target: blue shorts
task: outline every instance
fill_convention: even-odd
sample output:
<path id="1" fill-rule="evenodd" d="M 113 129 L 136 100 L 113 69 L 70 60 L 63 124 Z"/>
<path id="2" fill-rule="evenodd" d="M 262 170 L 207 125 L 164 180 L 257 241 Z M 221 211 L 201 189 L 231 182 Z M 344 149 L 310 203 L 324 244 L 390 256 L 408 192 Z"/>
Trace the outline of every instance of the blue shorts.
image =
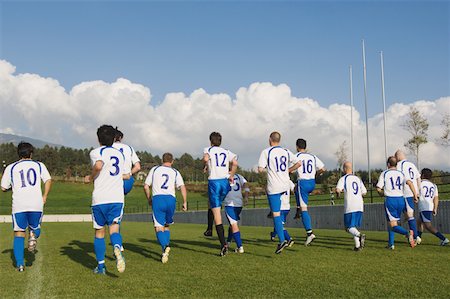
<path id="1" fill-rule="evenodd" d="M 36 230 L 40 228 L 40 225 L 42 220 L 43 212 L 38 212 L 34 211 L 32 212 L 21 212 L 12 214 L 13 226 L 13 230 L 16 231 L 25 231 L 28 227 L 32 230 Z"/>
<path id="2" fill-rule="evenodd" d="M 230 225 L 236 223 L 240 220 L 240 214 L 242 210 L 242 207 L 225 206 L 225 212 Z"/>
<path id="3" fill-rule="evenodd" d="M 280 212 L 281 206 L 281 197 L 284 192 L 283 193 L 273 194 L 269 194 L 267 195 L 270 208 L 271 212 Z"/>
<path id="4" fill-rule="evenodd" d="M 107 225 L 109 226 L 113 224 L 120 224 L 123 216 L 123 211 L 124 203 L 109 203 L 107 204 L 103 204 L 92 206 L 92 211 L 93 225 L 95 229 L 100 229 Z"/>
<path id="5" fill-rule="evenodd" d="M 297 206 L 303 207 L 307 207 L 309 198 L 309 194 L 315 189 L 315 179 L 310 179 L 306 180 L 298 180 L 297 187 L 295 191 L 295 194 Z"/>
<path id="6" fill-rule="evenodd" d="M 347 228 L 356 227 L 356 228 L 360 227 L 362 222 L 362 218 L 363 212 L 359 211 L 355 212 L 353 212 L 344 214 L 344 222 L 345 228 Z"/>
<path id="7" fill-rule="evenodd" d="M 406 197 L 405 200 L 406 204 L 405 207 L 405 211 L 408 212 L 414 212 L 414 206 L 415 208 L 414 202 L 414 198 L 412 197 Z"/>
<path id="8" fill-rule="evenodd" d="M 152 201 L 153 219 L 155 227 L 162 227 L 168 225 L 173 224 L 173 217 L 175 212 L 176 206 L 176 198 L 171 195 L 156 195 L 152 197 Z"/>
<path id="9" fill-rule="evenodd" d="M 433 216 L 433 212 L 431 211 L 423 211 L 419 213 L 421 220 L 424 223 L 431 223 L 432 221 Z"/>
<path id="10" fill-rule="evenodd" d="M 133 176 L 131 176 L 130 179 L 126 180 L 123 180 L 124 192 L 125 195 L 129 193 L 131 190 L 134 184 L 135 180 Z"/>
<path id="11" fill-rule="evenodd" d="M 405 205 L 406 205 L 404 197 L 387 197 L 386 196 L 384 205 L 385 209 L 386 217 L 388 221 L 399 221 L 403 212 L 405 211 Z"/>
<path id="12" fill-rule="evenodd" d="M 228 193 L 231 189 L 228 179 L 219 179 L 215 180 L 208 180 L 208 193 L 210 205 L 210 208 L 217 208 L 222 206 L 222 203 L 224 199 Z"/>
<path id="13" fill-rule="evenodd" d="M 287 217 L 290 211 L 291 210 L 281 210 L 280 213 L 281 219 L 284 225 L 287 221 Z"/>

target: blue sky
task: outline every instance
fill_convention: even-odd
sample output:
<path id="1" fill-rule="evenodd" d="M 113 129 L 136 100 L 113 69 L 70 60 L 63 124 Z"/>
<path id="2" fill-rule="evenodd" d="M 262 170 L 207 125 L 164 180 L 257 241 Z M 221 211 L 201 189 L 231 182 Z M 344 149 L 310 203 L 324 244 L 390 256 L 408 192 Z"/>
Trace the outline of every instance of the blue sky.
<path id="1" fill-rule="evenodd" d="M 92 80 L 104 80 L 110 82 L 122 77 L 149 87 L 153 95 L 153 103 L 161 102 L 166 93 L 181 91 L 188 94 L 200 87 L 211 93 L 225 92 L 233 96 L 238 88 L 259 81 L 289 84 L 295 97 L 311 97 L 324 106 L 348 102 L 348 67 L 353 64 L 355 101 L 358 110 L 362 113 L 362 75 L 361 38 L 366 39 L 367 53 L 369 109 L 370 116 L 381 111 L 379 51 L 384 50 L 387 102 L 409 102 L 421 99 L 434 99 L 450 94 L 449 2 L 417 1 L 374 2 L 312 1 L 216 1 L 171 1 L 167 2 L 151 1 L 72 1 L 1 1 L 1 39 L 0 56 L 17 67 L 17 72 L 28 72 L 55 78 L 68 90 L 80 82 Z"/>

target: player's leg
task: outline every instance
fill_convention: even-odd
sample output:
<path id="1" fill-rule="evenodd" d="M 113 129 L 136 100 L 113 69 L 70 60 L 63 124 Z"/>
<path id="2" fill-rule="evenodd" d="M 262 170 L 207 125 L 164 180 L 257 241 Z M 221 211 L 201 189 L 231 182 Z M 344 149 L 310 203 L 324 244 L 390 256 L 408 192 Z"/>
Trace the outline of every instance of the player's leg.
<path id="1" fill-rule="evenodd" d="M 282 210 L 281 209 L 280 214 L 282 220 L 283 226 L 283 231 L 285 240 L 288 242 L 288 247 L 292 247 L 294 245 L 294 241 L 291 237 L 286 228 L 285 225 L 287 221 L 287 217 L 289 213 L 289 210 Z"/>
<path id="2" fill-rule="evenodd" d="M 311 220 L 307 207 L 308 205 L 309 195 L 314 189 L 315 188 L 315 184 L 314 180 L 301 180 L 300 183 L 300 202 L 301 210 L 302 222 L 304 226 L 307 236 L 305 243 L 306 246 L 310 244 L 315 238 L 315 236 L 312 229 Z"/>
<path id="3" fill-rule="evenodd" d="M 415 242 L 413 232 L 412 230 L 408 231 L 399 225 L 398 223 L 402 214 L 405 209 L 405 200 L 401 198 L 388 198 L 385 203 L 386 215 L 388 219 L 391 230 L 396 233 L 406 236 L 411 247 L 415 247 Z"/>
<path id="4" fill-rule="evenodd" d="M 432 211 L 425 211 L 420 213 L 421 219 L 422 217 L 423 224 L 428 231 L 433 234 L 441 240 L 441 245 L 447 245 L 449 242 L 449 240 L 441 233 L 434 227 L 432 225 Z"/>
<path id="5" fill-rule="evenodd" d="M 284 248 L 288 246 L 288 242 L 285 240 L 283 223 L 281 217 L 281 193 L 277 194 L 269 194 L 268 197 L 269 205 L 273 215 L 273 220 L 276 234 L 277 234 L 279 241 L 279 243 L 275 252 L 277 254 L 281 253 Z"/>
<path id="6" fill-rule="evenodd" d="M 300 199 L 300 181 L 298 180 L 295 187 L 294 191 L 294 195 L 296 200 L 297 207 L 296 205 L 296 213 L 293 219 L 300 219 L 301 210 Z"/>
<path id="7" fill-rule="evenodd" d="M 117 270 L 121 273 L 125 271 L 126 265 L 124 256 L 122 250 L 121 251 L 122 245 L 122 236 L 120 232 L 120 225 L 123 215 L 123 203 L 112 203 L 110 204 L 106 204 L 107 208 L 107 223 L 109 227 L 110 240 L 112 244 L 114 254 L 116 258 L 116 262 Z"/>
<path id="8" fill-rule="evenodd" d="M 165 231 L 166 217 L 167 204 L 164 195 L 157 195 L 152 197 L 152 201 L 153 219 L 156 236 L 157 240 L 160 245 L 163 253 L 167 245 L 168 241 L 164 232 Z"/>
<path id="9" fill-rule="evenodd" d="M 37 240 L 40 236 L 41 232 L 41 223 L 43 215 L 43 213 L 41 212 L 27 212 L 27 216 L 29 229 L 28 248 L 29 253 L 30 252 L 34 252 L 36 248 L 37 244 Z"/>
<path id="10" fill-rule="evenodd" d="M 94 270 L 94 274 L 106 274 L 105 259 L 106 245 L 104 240 L 105 236 L 105 232 L 106 218 L 103 213 L 102 207 L 100 207 L 104 205 L 98 205 L 92 207 L 93 226 L 95 230 L 94 237 L 94 250 L 96 257 L 97 262 L 97 266 Z"/>
<path id="11" fill-rule="evenodd" d="M 172 196 L 166 196 L 165 203 L 166 204 L 165 211 L 165 221 L 164 236 L 166 247 L 164 250 L 167 254 L 167 257 L 170 250 L 170 230 L 169 225 L 173 224 L 173 217 L 175 213 L 176 207 L 176 198 Z"/>
<path id="12" fill-rule="evenodd" d="M 226 243 L 227 241 L 227 246 L 230 247 L 230 245 L 233 239 L 233 232 L 232 227 L 233 226 L 229 225 L 227 238 Z"/>
<path id="13" fill-rule="evenodd" d="M 419 244 L 422 242 L 422 236 L 424 229 L 424 224 L 423 224 L 421 212 L 419 212 L 419 216 L 416 221 L 417 227 L 417 236 L 416 243 Z"/>
<path id="14" fill-rule="evenodd" d="M 416 221 L 414 217 L 414 206 L 415 208 L 413 197 L 409 197 L 405 198 L 405 204 L 406 212 L 408 219 L 408 223 L 409 229 L 413 231 L 413 233 L 414 239 L 416 239 L 418 235 L 417 230 Z"/>
<path id="15" fill-rule="evenodd" d="M 242 209 L 242 208 L 238 207 L 226 206 L 225 209 L 226 214 L 228 221 L 229 221 L 232 235 L 232 237 L 235 241 L 237 246 L 237 248 L 236 252 L 240 253 L 244 253 L 244 249 L 243 249 L 241 236 L 238 224 L 239 219 L 240 220 L 239 216 Z"/>
<path id="16" fill-rule="evenodd" d="M 230 190 L 230 186 L 227 179 L 221 180 L 210 180 L 208 183 L 208 189 L 210 204 L 213 213 L 216 230 L 221 246 L 221 251 L 219 255 L 224 256 L 228 250 L 225 238 L 224 230 L 222 222 L 221 211 L 221 206 L 224 199 Z"/>
<path id="17" fill-rule="evenodd" d="M 27 220 L 26 212 L 22 212 L 20 213 L 15 213 L 12 215 L 13 223 L 14 236 L 13 247 L 13 251 L 16 263 L 17 270 L 23 273 L 25 264 L 24 261 L 24 243 L 26 234 L 25 232 L 28 225 Z"/>
<path id="18" fill-rule="evenodd" d="M 347 230 L 353 237 L 354 238 L 355 246 L 354 248 L 356 252 L 357 251 L 361 250 L 364 246 L 365 240 L 365 235 L 361 234 L 361 233 L 358 229 L 358 228 L 361 224 L 362 214 L 362 212 L 353 212 L 351 213 L 344 214 L 344 223 Z"/>
<path id="19" fill-rule="evenodd" d="M 209 202 L 208 200 L 208 204 L 207 221 L 207 228 L 204 233 L 204 236 L 212 236 L 212 231 L 214 219 L 214 216 L 212 212 L 212 209 L 210 207 Z"/>

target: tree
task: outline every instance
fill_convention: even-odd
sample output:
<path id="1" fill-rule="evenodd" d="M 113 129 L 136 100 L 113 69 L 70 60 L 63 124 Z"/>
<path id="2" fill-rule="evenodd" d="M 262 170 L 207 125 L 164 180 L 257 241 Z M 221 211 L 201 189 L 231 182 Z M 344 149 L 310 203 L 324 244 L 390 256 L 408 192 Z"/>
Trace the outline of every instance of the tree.
<path id="1" fill-rule="evenodd" d="M 438 141 L 442 146 L 449 147 L 450 145 L 450 113 L 445 113 L 441 121 L 441 125 L 443 129 L 443 132 L 439 140 Z"/>
<path id="2" fill-rule="evenodd" d="M 348 150 L 347 143 L 345 139 L 339 146 L 336 152 L 334 153 L 337 159 L 337 168 L 340 170 L 344 162 L 348 160 L 348 153 L 347 155 Z"/>
<path id="3" fill-rule="evenodd" d="M 416 158 L 417 165 L 420 170 L 419 161 L 419 154 L 420 146 L 428 142 L 427 136 L 428 137 L 427 133 L 429 126 L 427 119 L 423 116 L 417 108 L 411 107 L 406 119 L 402 126 L 406 131 L 410 133 L 411 137 L 404 145 L 409 149 L 411 153 L 413 153 Z"/>

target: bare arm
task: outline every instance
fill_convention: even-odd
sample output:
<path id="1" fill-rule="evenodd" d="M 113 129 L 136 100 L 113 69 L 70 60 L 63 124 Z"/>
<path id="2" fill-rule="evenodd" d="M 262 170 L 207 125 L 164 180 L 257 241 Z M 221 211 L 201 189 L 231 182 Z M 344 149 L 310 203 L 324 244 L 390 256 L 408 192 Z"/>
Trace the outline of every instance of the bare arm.
<path id="1" fill-rule="evenodd" d="M 238 163 L 236 159 L 233 159 L 231 162 L 231 170 L 229 174 L 230 174 L 229 176 L 229 180 L 232 184 L 234 181 L 234 176 L 237 170 Z"/>
<path id="2" fill-rule="evenodd" d="M 50 178 L 49 180 L 47 180 L 44 184 L 44 192 L 42 198 L 43 196 L 43 203 L 45 204 L 47 200 L 48 195 L 50 191 L 52 182 Z"/>
<path id="3" fill-rule="evenodd" d="M 378 187 L 376 189 L 378 193 L 380 196 L 384 196 L 384 193 L 383 189 L 382 189 Z"/>
<path id="4" fill-rule="evenodd" d="M 335 190 L 337 195 L 337 199 L 339 197 L 342 191 L 341 189 L 337 188 Z"/>
<path id="5" fill-rule="evenodd" d="M 183 198 L 183 208 L 182 206 L 183 211 L 187 211 L 187 191 L 185 185 L 182 185 L 180 188 L 181 193 Z"/>
<path id="6" fill-rule="evenodd" d="M 141 170 L 141 166 L 140 162 L 136 162 L 133 166 L 131 170 L 131 175 L 133 175 L 140 171 Z"/>
<path id="7" fill-rule="evenodd" d="M 4 192 L 6 192 L 10 189 L 8 189 L 1 187 L 1 190 Z"/>
<path id="8" fill-rule="evenodd" d="M 301 161 L 298 162 L 289 168 L 289 173 L 291 173 L 298 169 L 301 165 Z"/>
<path id="9" fill-rule="evenodd" d="M 433 215 L 435 216 L 437 215 L 437 211 L 439 202 L 439 200 L 438 196 L 435 196 L 433 199 L 434 207 L 433 211 Z"/>
<path id="10" fill-rule="evenodd" d="M 96 178 L 102 169 L 103 165 L 103 162 L 101 161 L 96 161 L 94 165 L 93 166 L 91 174 L 91 181 L 93 182 Z"/>
<path id="11" fill-rule="evenodd" d="M 319 175 L 323 174 L 326 170 L 326 168 L 324 167 L 320 169 L 317 171 L 318 176 Z"/>
<path id="12" fill-rule="evenodd" d="M 151 195 L 150 186 L 146 184 L 144 184 L 144 192 L 146 196 L 146 198 L 150 206 L 152 204 Z"/>
<path id="13" fill-rule="evenodd" d="M 407 180 L 406 182 L 407 184 L 410 188 L 413 193 L 414 201 L 416 203 L 418 202 L 418 198 L 416 190 L 412 182 L 413 181 Z"/>
<path id="14" fill-rule="evenodd" d="M 258 167 L 258 172 L 261 173 L 267 172 L 266 168 L 260 167 Z"/>
<path id="15" fill-rule="evenodd" d="M 244 192 L 244 205 L 247 205 L 248 204 L 248 200 L 250 192 L 250 190 L 247 183 L 244 183 L 242 187 Z"/>

